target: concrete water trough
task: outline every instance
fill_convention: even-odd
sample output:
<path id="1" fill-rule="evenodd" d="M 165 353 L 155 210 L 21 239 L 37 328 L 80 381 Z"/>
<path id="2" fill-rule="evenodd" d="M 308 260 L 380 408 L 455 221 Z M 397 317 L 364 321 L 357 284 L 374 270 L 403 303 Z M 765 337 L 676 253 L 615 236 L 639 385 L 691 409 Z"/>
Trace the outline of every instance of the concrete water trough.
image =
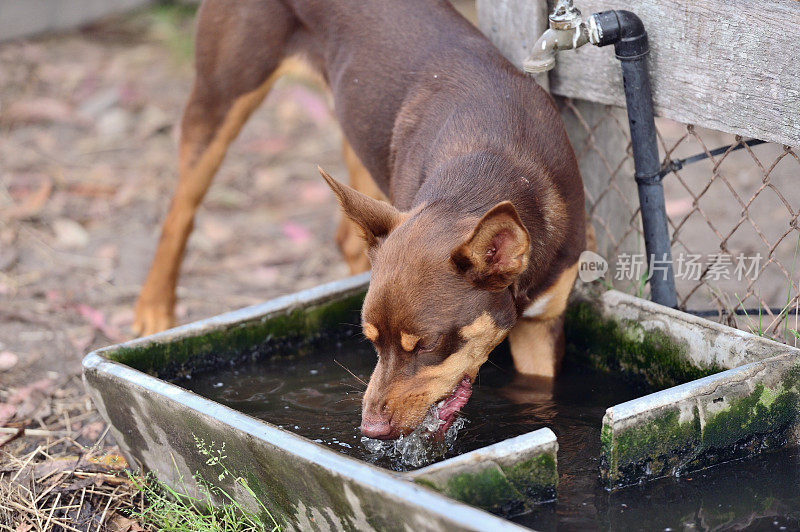
<path id="1" fill-rule="evenodd" d="M 171 382 L 175 377 L 258 356 L 294 358 L 308 354 L 313 344 L 335 340 L 339 335 L 352 334 L 368 281 L 368 274 L 339 281 L 144 338 L 94 351 L 84 358 L 84 382 L 100 412 L 112 424 L 112 433 L 131 463 L 155 473 L 160 480 L 178 490 L 198 490 L 194 475 L 217 484 L 258 515 L 262 507 L 235 478 L 242 477 L 272 515 L 291 529 L 515 530 L 518 525 L 484 511 L 520 510 L 557 495 L 557 442 L 552 430 L 544 428 L 406 473 L 387 470 L 329 449 L 313 441 L 200 396 Z M 609 489 L 686 471 L 800 442 L 798 394 L 800 387 L 800 352 L 796 349 L 614 291 L 575 294 L 569 308 L 566 326 L 569 358 L 599 370 L 623 373 L 658 392 L 608 408 L 602 426 L 599 476 Z M 231 475 L 220 475 L 216 464 L 197 450 L 197 441 L 224 443 Z"/>
<path id="2" fill-rule="evenodd" d="M 637 375 L 655 387 L 666 389 L 608 408 L 602 426 L 601 477 L 611 489 L 649 479 L 684 473 L 770 449 L 800 444 L 800 351 L 796 348 L 612 290 L 602 293 L 595 301 L 575 301 L 569 310 L 568 337 L 585 344 L 583 352 L 594 365 Z"/>

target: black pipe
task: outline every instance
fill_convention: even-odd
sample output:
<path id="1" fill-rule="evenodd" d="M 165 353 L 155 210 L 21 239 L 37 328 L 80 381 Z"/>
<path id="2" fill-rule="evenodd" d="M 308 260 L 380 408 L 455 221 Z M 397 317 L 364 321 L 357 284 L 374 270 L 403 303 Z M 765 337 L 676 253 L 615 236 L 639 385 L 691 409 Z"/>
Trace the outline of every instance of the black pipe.
<path id="1" fill-rule="evenodd" d="M 635 168 L 635 177 L 638 187 L 645 244 L 651 276 L 650 282 L 651 298 L 654 302 L 673 308 L 677 308 L 677 301 L 663 188 L 647 63 L 649 51 L 647 35 L 642 22 L 634 13 L 622 10 L 610 10 L 591 15 L 597 31 L 591 42 L 598 46 L 615 45 L 616 56 L 621 62 Z"/>

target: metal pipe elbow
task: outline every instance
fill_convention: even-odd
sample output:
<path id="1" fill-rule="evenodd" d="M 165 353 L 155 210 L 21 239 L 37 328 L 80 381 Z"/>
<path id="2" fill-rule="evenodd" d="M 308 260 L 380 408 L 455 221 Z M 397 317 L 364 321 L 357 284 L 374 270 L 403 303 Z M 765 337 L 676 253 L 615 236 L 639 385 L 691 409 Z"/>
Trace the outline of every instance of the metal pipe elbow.
<path id="1" fill-rule="evenodd" d="M 625 10 L 610 10 L 594 14 L 588 19 L 587 24 L 589 39 L 595 46 L 605 46 L 609 44 L 614 44 L 617 57 L 621 60 L 629 60 L 638 58 L 649 52 L 647 33 L 641 20 L 636 14 Z"/>

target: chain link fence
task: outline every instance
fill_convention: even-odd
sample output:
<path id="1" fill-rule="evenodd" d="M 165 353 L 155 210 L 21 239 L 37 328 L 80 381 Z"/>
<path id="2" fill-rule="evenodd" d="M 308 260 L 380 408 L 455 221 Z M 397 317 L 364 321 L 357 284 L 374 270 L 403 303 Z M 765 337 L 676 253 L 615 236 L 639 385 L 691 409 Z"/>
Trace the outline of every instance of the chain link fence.
<path id="1" fill-rule="evenodd" d="M 792 345 L 798 345 L 800 296 L 798 256 L 800 203 L 800 150 L 771 143 L 763 143 L 658 117 L 657 124 L 679 308 Z M 586 187 L 588 215 L 597 236 L 600 254 L 609 261 L 609 271 L 605 278 L 611 287 L 648 298 L 647 267 L 625 110 L 610 106 L 584 105 L 579 100 L 558 99 L 584 176 L 588 167 L 593 174 Z"/>

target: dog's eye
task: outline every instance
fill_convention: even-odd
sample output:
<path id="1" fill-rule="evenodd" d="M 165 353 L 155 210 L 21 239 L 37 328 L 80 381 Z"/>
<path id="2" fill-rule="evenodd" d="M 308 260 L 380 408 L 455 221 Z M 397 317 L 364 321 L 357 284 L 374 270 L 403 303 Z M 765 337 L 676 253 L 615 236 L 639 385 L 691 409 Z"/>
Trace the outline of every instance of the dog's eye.
<path id="1" fill-rule="evenodd" d="M 416 351 L 418 354 L 423 353 L 429 353 L 434 352 L 437 346 L 439 340 L 433 341 L 429 340 L 427 341 L 423 339 L 419 341 L 416 347 Z"/>

